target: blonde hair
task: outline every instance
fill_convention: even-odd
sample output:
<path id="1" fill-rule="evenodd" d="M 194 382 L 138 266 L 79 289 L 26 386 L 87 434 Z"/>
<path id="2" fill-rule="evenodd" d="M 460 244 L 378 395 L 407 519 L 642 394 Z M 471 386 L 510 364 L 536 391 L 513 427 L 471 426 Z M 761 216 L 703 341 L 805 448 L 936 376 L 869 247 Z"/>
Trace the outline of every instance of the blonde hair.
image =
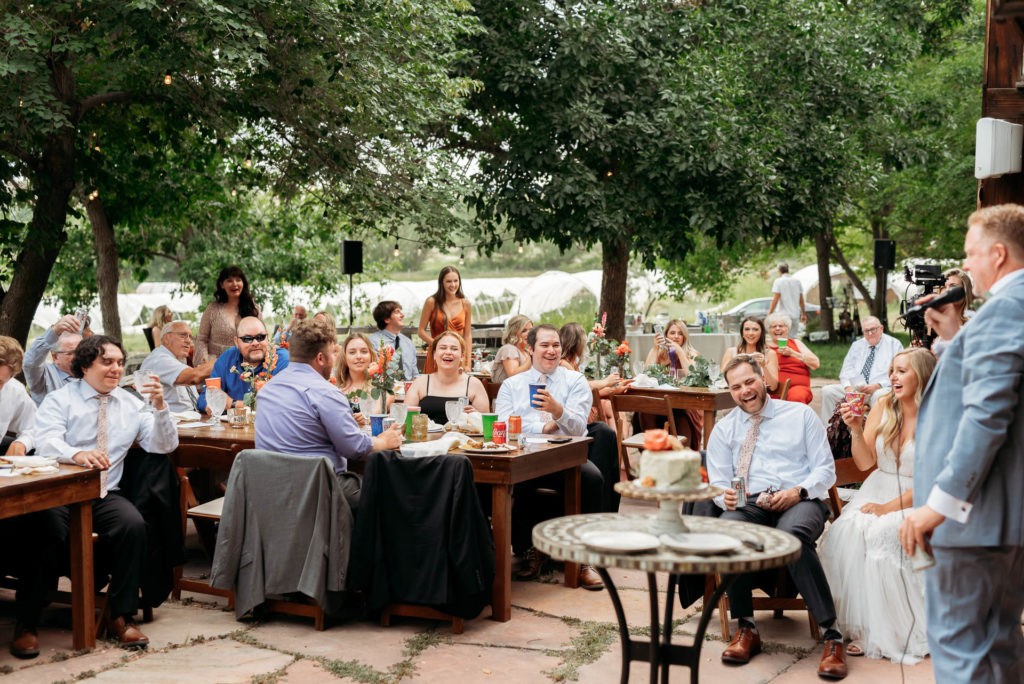
<path id="1" fill-rule="evenodd" d="M 165 324 L 166 315 L 171 312 L 167 305 L 161 305 L 154 310 L 151 316 L 149 327 L 156 327 L 163 328 Z"/>
<path id="2" fill-rule="evenodd" d="M 971 278 L 966 272 L 959 268 L 951 268 L 942 273 L 947 280 L 951 277 L 959 279 L 965 295 L 963 299 L 954 306 L 959 310 L 959 315 L 961 326 L 967 322 L 966 311 L 970 308 L 974 299 L 973 286 Z"/>
<path id="3" fill-rule="evenodd" d="M 24 353 L 20 343 L 12 337 L 0 335 L 0 366 L 6 366 L 10 368 L 12 375 L 16 375 L 21 372 Z"/>
<path id="4" fill-rule="evenodd" d="M 344 387 L 352 384 L 352 377 L 346 359 L 346 353 L 348 345 L 353 341 L 360 340 L 364 342 L 369 350 L 372 358 L 375 356 L 374 348 L 369 337 L 362 333 L 352 333 L 346 337 L 342 344 L 334 372 L 335 377 L 339 387 Z"/>
<path id="5" fill-rule="evenodd" d="M 450 336 L 457 340 L 461 351 L 463 360 L 467 357 L 466 343 L 462 336 L 458 333 L 452 330 L 445 330 L 435 337 L 433 339 L 428 350 L 428 357 L 433 358 L 440 340 L 444 337 Z"/>
<path id="6" fill-rule="evenodd" d="M 509 319 L 507 323 L 502 338 L 502 343 L 518 346 L 523 329 L 532 322 L 526 315 L 518 314 Z"/>
<path id="7" fill-rule="evenodd" d="M 979 224 L 987 237 L 996 242 L 1003 243 L 1016 259 L 1024 258 L 1024 207 L 1017 204 L 1002 204 L 988 207 L 977 210 L 970 215 L 967 222 L 968 226 Z"/>
<path id="8" fill-rule="evenodd" d="M 882 418 L 878 428 L 878 433 L 883 439 L 883 443 L 893 451 L 899 465 L 900 447 L 900 437 L 904 422 L 904 418 L 901 405 L 891 391 L 879 398 L 875 409 L 882 410 Z M 914 404 L 919 407 L 924 389 L 928 382 L 936 365 L 936 359 L 930 351 L 922 348 L 912 348 L 897 353 L 890 364 L 889 371 L 891 375 L 896 359 L 906 355 L 911 370 L 916 377 L 918 381 L 914 397 Z"/>

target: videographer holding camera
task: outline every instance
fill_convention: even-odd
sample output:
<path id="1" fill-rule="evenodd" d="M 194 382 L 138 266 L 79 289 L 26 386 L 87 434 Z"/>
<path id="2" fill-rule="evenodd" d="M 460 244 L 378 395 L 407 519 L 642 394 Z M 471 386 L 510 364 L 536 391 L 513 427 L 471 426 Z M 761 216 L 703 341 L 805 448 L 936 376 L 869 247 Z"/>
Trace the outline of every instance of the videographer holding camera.
<path id="1" fill-rule="evenodd" d="M 968 325 L 962 327 L 956 302 L 923 311 L 927 325 L 943 339 L 951 340 L 922 396 L 916 431 L 917 457 L 914 470 L 914 510 L 900 526 L 900 541 L 908 556 L 919 547 L 933 551 L 935 566 L 925 571 L 927 631 L 936 681 L 1010 682 L 1024 680 L 1024 636 L 1019 625 L 1024 603 L 1024 501 L 1019 488 L 1024 479 L 1024 405 L 1019 395 L 1024 373 L 1024 206 L 1000 205 L 975 211 L 968 219 L 964 266 L 987 301 Z M 935 299 L 921 297 L 919 304 Z"/>

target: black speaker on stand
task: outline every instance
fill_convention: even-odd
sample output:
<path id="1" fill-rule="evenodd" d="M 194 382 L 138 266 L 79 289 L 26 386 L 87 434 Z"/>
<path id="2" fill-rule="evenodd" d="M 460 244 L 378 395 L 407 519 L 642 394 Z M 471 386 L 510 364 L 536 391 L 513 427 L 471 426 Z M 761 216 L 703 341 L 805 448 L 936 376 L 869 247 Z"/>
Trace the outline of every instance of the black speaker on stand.
<path id="1" fill-rule="evenodd" d="M 890 271 L 895 268 L 895 241 L 888 239 L 876 239 L 874 243 L 874 268 Z"/>
<path id="2" fill-rule="evenodd" d="M 363 272 L 363 268 L 362 249 L 363 245 L 362 241 L 344 240 L 341 246 L 341 257 L 342 273 L 349 276 L 349 303 L 350 315 L 349 330 L 350 334 L 354 321 L 353 296 L 353 275 L 358 274 Z"/>

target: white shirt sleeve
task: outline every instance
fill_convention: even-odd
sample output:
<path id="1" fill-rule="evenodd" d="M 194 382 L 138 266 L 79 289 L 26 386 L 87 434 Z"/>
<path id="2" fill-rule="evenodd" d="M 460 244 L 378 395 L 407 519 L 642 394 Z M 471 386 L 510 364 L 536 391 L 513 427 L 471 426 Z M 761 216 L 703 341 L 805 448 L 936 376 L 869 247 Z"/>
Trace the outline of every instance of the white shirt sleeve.
<path id="1" fill-rule="evenodd" d="M 828 490 L 836 481 L 835 462 L 828 444 L 825 428 L 812 410 L 804 411 L 804 439 L 808 461 L 810 465 L 810 473 L 804 481 L 797 486 L 807 489 L 809 499 L 826 499 L 828 495 Z"/>
<path id="2" fill-rule="evenodd" d="M 10 431 L 17 435 L 16 441 L 25 445 L 26 451 L 31 450 L 34 444 L 33 430 L 37 408 L 24 386 L 16 380 L 12 379 L 2 388 L 2 408 L 5 415 L 2 420 L 6 422 L 6 426 L 2 432 Z"/>
<path id="3" fill-rule="evenodd" d="M 161 454 L 173 452 L 178 446 L 178 437 L 176 425 L 170 414 L 170 407 L 166 405 L 163 409 L 159 411 L 142 413 L 137 440 L 140 446 L 148 452 Z"/>
<path id="4" fill-rule="evenodd" d="M 862 339 L 854 342 L 846 355 L 839 375 L 840 383 L 844 387 L 855 386 L 858 384 L 857 379 L 863 379 L 860 375 L 860 370 L 863 365 L 864 357 L 864 351 L 868 346 L 866 342 Z"/>
<path id="5" fill-rule="evenodd" d="M 37 337 L 25 352 L 23 362 L 23 371 L 28 384 L 32 391 L 41 397 L 46 394 L 44 367 L 47 361 L 47 355 L 58 341 L 58 336 L 50 327 L 43 334 Z"/>
<path id="6" fill-rule="evenodd" d="M 71 463 L 74 455 L 83 449 L 69 445 L 63 438 L 67 433 L 67 425 L 69 414 L 68 408 L 63 400 L 67 397 L 67 393 L 49 393 L 38 408 L 34 433 L 37 453 L 41 455 L 57 455 L 60 462 L 65 463 Z"/>
<path id="7" fill-rule="evenodd" d="M 946 517 L 962 524 L 966 524 L 973 506 L 973 504 L 958 499 L 940 489 L 938 485 L 933 485 L 926 502 L 926 505 Z"/>
<path id="8" fill-rule="evenodd" d="M 580 436 L 586 435 L 588 418 L 591 410 L 593 398 L 592 392 L 586 380 L 581 374 L 570 380 L 567 397 L 562 404 L 563 408 L 562 416 L 555 421 L 562 432 L 567 435 Z"/>

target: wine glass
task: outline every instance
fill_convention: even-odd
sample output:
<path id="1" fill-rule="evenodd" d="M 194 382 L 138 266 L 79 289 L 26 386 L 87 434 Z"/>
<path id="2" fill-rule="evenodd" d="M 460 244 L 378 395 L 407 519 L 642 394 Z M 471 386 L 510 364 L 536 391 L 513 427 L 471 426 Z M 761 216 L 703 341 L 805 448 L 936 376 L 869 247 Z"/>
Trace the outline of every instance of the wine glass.
<path id="1" fill-rule="evenodd" d="M 399 402 L 395 401 L 391 406 L 389 410 L 389 415 L 393 422 L 396 424 L 404 425 L 406 420 L 407 408 L 403 402 Z"/>
<path id="2" fill-rule="evenodd" d="M 716 363 L 711 363 L 708 368 L 708 374 L 712 384 L 716 384 L 721 377 L 721 370 L 720 366 Z"/>
<path id="3" fill-rule="evenodd" d="M 151 407 L 149 396 L 143 393 L 143 386 L 152 382 L 149 371 L 145 370 L 137 370 L 133 373 L 132 382 L 134 388 L 141 396 L 144 403 L 143 412 L 152 412 L 155 410 Z"/>
<path id="4" fill-rule="evenodd" d="M 454 400 L 445 402 L 445 412 L 449 423 L 453 426 L 457 423 L 463 411 L 461 402 L 457 400 Z"/>
<path id="5" fill-rule="evenodd" d="M 220 417 L 224 412 L 229 401 L 229 396 L 222 390 L 218 388 L 207 388 L 206 393 L 206 398 L 207 406 L 211 413 L 212 418 L 211 425 L 211 430 L 215 431 L 224 430 L 223 426 L 220 425 Z"/>

